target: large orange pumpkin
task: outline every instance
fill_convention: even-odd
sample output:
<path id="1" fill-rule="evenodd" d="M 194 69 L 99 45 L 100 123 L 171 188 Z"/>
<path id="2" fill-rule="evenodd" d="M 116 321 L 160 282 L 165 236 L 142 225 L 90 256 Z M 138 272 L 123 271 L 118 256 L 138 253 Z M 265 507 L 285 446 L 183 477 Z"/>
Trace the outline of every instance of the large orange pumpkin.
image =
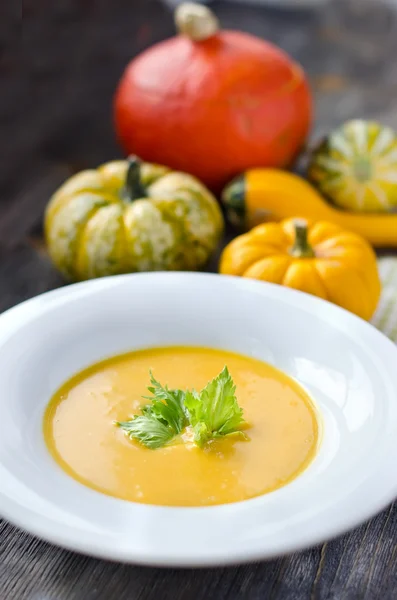
<path id="1" fill-rule="evenodd" d="M 165 164 L 171 168 L 193 174 L 214 189 L 218 189 L 234 176 L 249 167 L 262 166 L 284 167 L 292 163 L 305 139 L 311 122 L 311 97 L 303 70 L 277 47 L 254 36 L 236 31 L 220 31 L 215 15 L 205 6 L 188 3 L 180 5 L 176 12 L 176 22 L 181 34 L 148 49 L 133 60 L 124 73 L 115 97 L 115 120 L 118 137 L 126 152 L 136 154 L 148 161 Z"/>

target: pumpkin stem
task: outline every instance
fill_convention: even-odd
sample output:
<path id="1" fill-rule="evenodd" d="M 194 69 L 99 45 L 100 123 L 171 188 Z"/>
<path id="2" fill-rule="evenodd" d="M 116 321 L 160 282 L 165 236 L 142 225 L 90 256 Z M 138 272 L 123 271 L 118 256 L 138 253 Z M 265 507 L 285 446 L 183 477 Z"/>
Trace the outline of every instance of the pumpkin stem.
<path id="1" fill-rule="evenodd" d="M 219 28 L 219 23 L 217 18 L 213 12 L 208 7 L 192 2 L 186 2 L 179 5 L 175 10 L 174 17 L 176 26 L 179 33 L 187 36 L 194 41 L 203 41 L 215 35 Z"/>
<path id="2" fill-rule="evenodd" d="M 146 191 L 143 186 L 141 182 L 141 162 L 138 157 L 134 156 L 129 156 L 127 160 L 128 166 L 126 177 L 125 186 L 125 195 L 127 200 L 131 202 L 137 199 L 147 197 Z"/>
<path id="3" fill-rule="evenodd" d="M 315 257 L 315 253 L 313 249 L 310 245 L 308 241 L 308 226 L 307 222 L 303 219 L 294 219 L 295 237 L 294 246 L 290 249 L 289 253 L 293 256 L 299 258 L 311 258 Z"/>

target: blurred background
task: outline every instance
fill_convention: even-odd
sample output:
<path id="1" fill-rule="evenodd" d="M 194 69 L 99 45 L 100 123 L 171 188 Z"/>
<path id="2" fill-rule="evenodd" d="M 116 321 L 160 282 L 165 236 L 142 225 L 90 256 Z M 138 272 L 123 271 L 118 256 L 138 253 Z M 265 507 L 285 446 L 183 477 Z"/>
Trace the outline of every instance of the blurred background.
<path id="1" fill-rule="evenodd" d="M 130 59 L 151 44 L 173 35 L 175 30 L 170 0 L 25 0 L 22 22 L 17 3 L 0 8 L 1 80 L 0 109 L 1 126 L 0 197 L 0 309 L 62 283 L 45 256 L 41 239 L 42 213 L 50 195 L 63 180 L 76 171 L 122 155 L 115 138 L 112 120 L 112 100 L 117 83 Z M 312 143 L 332 127 L 351 117 L 374 118 L 397 129 L 397 6 L 395 0 L 225 0 L 211 2 L 211 7 L 217 14 L 223 27 L 243 29 L 278 44 L 302 64 L 307 73 L 315 95 L 316 109 Z"/>

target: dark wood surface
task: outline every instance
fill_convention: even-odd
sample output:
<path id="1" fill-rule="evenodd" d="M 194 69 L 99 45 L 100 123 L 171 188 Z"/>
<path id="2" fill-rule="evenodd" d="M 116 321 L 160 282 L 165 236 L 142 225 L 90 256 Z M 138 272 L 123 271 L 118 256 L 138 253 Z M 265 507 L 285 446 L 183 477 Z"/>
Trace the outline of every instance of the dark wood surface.
<path id="1" fill-rule="evenodd" d="M 114 88 L 128 59 L 152 43 L 173 34 L 173 26 L 170 11 L 157 0 L 25 0 L 22 37 L 17 3 L 0 6 L 0 124 L 1 128 L 0 193 L 0 311 L 37 294 L 61 285 L 62 281 L 50 265 L 41 240 L 42 213 L 50 193 L 69 175 L 79 169 L 121 155 L 112 133 L 111 102 Z M 241 598 L 251 600 L 318 599 L 325 600 L 391 600 L 397 598 L 397 507 L 391 507 L 376 518 L 349 534 L 309 551 L 266 563 L 214 570 L 164 570 L 119 565 L 85 557 L 50 546 L 4 522 L 0 522 L 0 598 L 6 600 L 221 600 Z M 327 8 L 318 13 L 276 11 L 215 1 L 214 6 L 224 26 L 244 29 L 276 42 L 301 61 L 308 73 L 316 96 L 317 109 L 314 139 L 331 126 L 347 118 L 358 116 L 378 119 L 397 128 L 397 8 L 380 0 L 332 0 Z"/>

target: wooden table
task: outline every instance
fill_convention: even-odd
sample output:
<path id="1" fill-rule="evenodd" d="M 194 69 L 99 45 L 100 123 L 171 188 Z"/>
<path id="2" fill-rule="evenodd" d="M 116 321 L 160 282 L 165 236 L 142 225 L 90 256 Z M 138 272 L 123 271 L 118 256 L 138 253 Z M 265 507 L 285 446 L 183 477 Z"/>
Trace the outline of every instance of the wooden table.
<path id="1" fill-rule="evenodd" d="M 23 71 L 20 67 L 20 51 L 13 39 L 19 28 L 17 10 L 1 8 L 0 21 L 0 122 L 2 127 L 0 173 L 0 311 L 32 296 L 61 285 L 62 281 L 50 265 L 42 244 L 41 231 L 42 212 L 51 193 L 70 173 L 120 155 L 112 132 L 111 101 L 116 82 L 129 58 L 152 43 L 173 34 L 171 13 L 157 0 L 26 0 L 24 10 Z M 192 571 L 152 569 L 119 565 L 85 557 L 50 546 L 20 531 L 4 521 L 0 523 L 0 598 L 6 600 L 216 600 L 237 599 L 258 600 L 305 599 L 340 600 L 347 599 L 390 600 L 397 597 L 397 510 L 396 506 L 388 509 L 370 522 L 349 534 L 314 549 L 279 560 L 234 568 Z M 214 6 L 224 26 L 244 29 L 277 42 L 302 63 L 310 76 L 317 102 L 315 137 L 337 123 L 354 116 L 377 118 L 397 128 L 397 10 L 381 0 L 332 0 L 327 9 L 318 14 L 282 12 L 218 2 Z"/>

